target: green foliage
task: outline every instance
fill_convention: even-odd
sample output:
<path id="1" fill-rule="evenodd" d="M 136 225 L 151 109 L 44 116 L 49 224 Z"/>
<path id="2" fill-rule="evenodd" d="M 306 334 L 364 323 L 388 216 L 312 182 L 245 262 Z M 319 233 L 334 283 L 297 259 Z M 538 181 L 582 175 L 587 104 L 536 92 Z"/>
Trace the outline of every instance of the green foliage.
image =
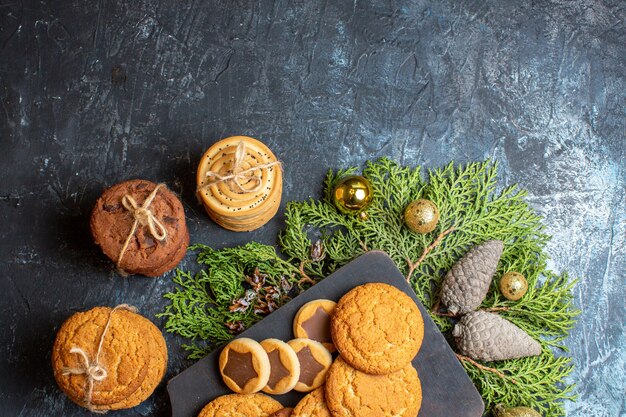
<path id="1" fill-rule="evenodd" d="M 552 417 L 564 415 L 561 399 L 573 399 L 573 387 L 564 381 L 571 371 L 570 359 L 556 354 L 573 326 L 577 312 L 572 306 L 572 283 L 566 274 L 557 275 L 547 269 L 544 248 L 548 239 L 541 221 L 524 200 L 526 193 L 514 186 L 503 189 L 497 187 L 497 164 L 486 162 L 457 166 L 452 163 L 443 168 L 428 171 L 426 179 L 420 168 L 403 167 L 387 158 L 368 163 L 362 173 L 372 182 L 374 198 L 366 221 L 339 213 L 332 204 L 331 193 L 335 181 L 346 175 L 356 173 L 356 168 L 327 173 L 323 199 L 288 203 L 285 217 L 286 227 L 279 237 L 280 247 L 289 260 L 282 260 L 271 247 L 251 243 L 245 247 L 215 251 L 205 246 L 199 247 L 199 261 L 207 268 L 195 276 L 180 271 L 175 280 L 179 287 L 167 296 L 173 303 L 166 308 L 167 328 L 193 340 L 192 355 L 199 358 L 206 349 L 233 337 L 223 322 L 241 321 L 247 326 L 260 318 L 251 311 L 231 313 L 228 307 L 245 292 L 245 275 L 255 266 L 275 280 L 286 277 L 291 284 L 301 279 L 300 269 L 309 277 L 319 280 L 366 251 L 377 249 L 385 251 L 408 278 L 419 299 L 429 308 L 436 304 L 441 281 L 453 264 L 472 246 L 490 239 L 499 239 L 505 242 L 505 248 L 491 289 L 481 308 L 494 309 L 543 343 L 541 356 L 486 364 L 503 372 L 506 378 L 464 362 L 464 366 L 482 394 L 488 410 L 496 403 L 530 406 Z M 422 235 L 411 231 L 403 225 L 403 211 L 408 203 L 419 198 L 428 198 L 439 207 L 441 221 L 432 233 Z M 496 288 L 500 276 L 511 269 L 524 274 L 529 282 L 529 291 L 521 301 L 513 302 L 504 299 Z M 326 255 L 323 259 L 311 259 L 310 247 L 317 238 L 322 240 Z M 443 332 L 449 331 L 454 323 L 447 318 L 433 315 L 433 319 Z M 421 263 L 415 263 L 442 232 L 454 229 L 428 252 Z"/>
<path id="2" fill-rule="evenodd" d="M 176 288 L 164 296 L 171 302 L 159 316 L 166 318 L 166 330 L 180 335 L 192 341 L 182 347 L 190 351 L 189 359 L 199 359 L 218 346 L 232 339 L 234 333 L 228 328 L 227 323 L 240 323 L 245 329 L 260 320 L 263 316 L 255 313 L 254 308 L 249 308 L 244 311 L 230 311 L 233 301 L 244 297 L 248 288 L 245 278 L 257 268 L 266 275 L 268 284 L 281 287 L 281 278 L 292 284 L 299 279 L 298 269 L 278 256 L 274 247 L 252 242 L 244 246 L 215 250 L 205 245 L 194 245 L 190 249 L 198 251 L 198 263 L 206 267 L 197 274 L 178 270 L 174 278 Z M 278 306 L 289 299 L 285 297 L 277 301 Z"/>

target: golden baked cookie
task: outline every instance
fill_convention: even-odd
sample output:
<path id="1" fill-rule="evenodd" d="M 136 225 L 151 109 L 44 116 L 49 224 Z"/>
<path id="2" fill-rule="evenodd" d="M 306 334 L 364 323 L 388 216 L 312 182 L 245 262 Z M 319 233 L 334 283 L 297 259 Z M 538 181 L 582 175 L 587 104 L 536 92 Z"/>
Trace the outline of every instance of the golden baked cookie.
<path id="1" fill-rule="evenodd" d="M 232 341 L 224 347 L 219 357 L 219 369 L 225 383 L 230 389 L 238 393 L 248 394 L 257 392 L 266 386 L 270 375 L 270 362 L 267 354 L 261 345 L 257 342 L 248 338 L 240 338 Z"/>
<path id="2" fill-rule="evenodd" d="M 165 341 L 161 332 L 154 324 L 144 317 L 140 317 L 142 320 L 136 325 L 145 326 L 149 334 L 150 351 L 153 352 L 150 359 L 148 372 L 146 377 L 138 390 L 124 400 L 118 403 L 103 407 L 96 407 L 96 409 L 103 410 L 113 410 L 131 408 L 137 406 L 149 397 L 154 391 L 161 381 L 165 374 L 167 368 L 168 354 Z"/>
<path id="3" fill-rule="evenodd" d="M 323 299 L 317 299 L 304 304 L 299 310 L 296 315 L 293 322 L 293 333 L 296 338 L 307 338 L 321 342 L 330 352 L 334 352 L 336 349 L 332 341 L 330 322 L 331 316 L 333 315 L 336 305 L 334 301 Z"/>
<path id="4" fill-rule="evenodd" d="M 403 368 L 415 357 L 422 343 L 424 331 L 424 323 L 418 307 L 409 296 L 395 287 L 384 283 L 369 283 L 355 287 L 339 300 L 331 321 L 331 332 L 334 343 L 341 355 L 352 367 L 370 374 L 386 374 Z"/>
<path id="5" fill-rule="evenodd" d="M 410 363 L 398 371 L 384 375 L 372 375 L 356 370 L 340 357 L 335 360 L 327 376 L 326 388 L 326 400 L 333 417 L 416 417 L 420 408 L 422 399 L 421 385 L 416 371 Z"/>
<path id="6" fill-rule="evenodd" d="M 307 394 L 295 407 L 291 415 L 293 417 L 332 417 L 329 409 L 326 403 L 324 391 L 324 387 L 322 386 Z"/>
<path id="7" fill-rule="evenodd" d="M 270 363 L 270 374 L 267 385 L 262 390 L 267 393 L 276 395 L 287 393 L 293 389 L 299 380 L 300 372 L 300 366 L 298 358 L 294 350 L 286 343 L 277 339 L 270 338 L 263 340 L 260 344 L 267 353 Z"/>
<path id="8" fill-rule="evenodd" d="M 308 392 L 313 390 L 324 384 L 327 372 L 332 362 L 332 356 L 328 350 L 319 342 L 309 339 L 303 338 L 299 338 L 288 341 L 288 345 L 292 347 L 298 358 L 300 366 L 300 374 L 298 382 L 293 389 L 300 392 Z"/>
<path id="9" fill-rule="evenodd" d="M 284 407 L 286 408 L 281 409 L 271 415 L 270 417 L 290 417 L 293 411 L 293 408 L 289 407 Z"/>
<path id="10" fill-rule="evenodd" d="M 63 324 L 57 334 L 52 353 L 52 365 L 55 378 L 60 388 L 68 397 L 81 406 L 94 410 L 106 410 L 133 407 L 125 402 L 132 397 L 142 400 L 150 394 L 162 378 L 166 359 L 159 359 L 163 354 L 156 341 L 153 327 L 147 325 L 148 320 L 137 314 L 122 308 L 97 307 L 88 311 L 74 314 Z M 151 372 L 150 366 L 154 363 L 157 372 Z M 102 337 L 108 321 L 108 329 Z M 102 344 L 98 354 L 98 348 L 102 339 Z M 142 394 L 136 394 L 139 389 Z M 159 361 L 164 363 L 158 366 Z"/>
<path id="11" fill-rule="evenodd" d="M 284 407 L 279 402 L 266 395 L 265 394 L 232 394 L 220 396 L 209 403 L 202 409 L 198 416 L 199 417 L 268 417 Z"/>

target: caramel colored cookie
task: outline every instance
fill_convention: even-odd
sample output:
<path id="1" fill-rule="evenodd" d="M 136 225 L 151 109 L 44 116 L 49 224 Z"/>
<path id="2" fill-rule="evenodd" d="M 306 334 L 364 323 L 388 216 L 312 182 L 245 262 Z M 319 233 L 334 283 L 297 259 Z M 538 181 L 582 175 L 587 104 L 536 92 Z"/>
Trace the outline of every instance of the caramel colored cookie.
<path id="1" fill-rule="evenodd" d="M 220 396 L 209 403 L 201 410 L 198 417 L 267 417 L 280 410 L 284 407 L 277 401 L 263 394 L 232 394 Z"/>
<path id="2" fill-rule="evenodd" d="M 137 216 L 139 222 L 122 257 L 119 267 L 127 273 L 155 276 L 157 272 L 164 273 L 163 268 L 167 265 L 172 270 L 184 255 L 189 238 L 185 220 L 184 209 L 179 199 L 164 185 L 160 186 L 147 209 L 163 227 L 166 233 L 165 239 L 160 240 L 151 232 L 144 212 L 138 211 L 130 205 L 128 197 L 133 199 L 137 208 L 141 208 L 146 200 L 157 186 L 154 182 L 142 180 L 130 180 L 115 185 L 106 190 L 96 202 L 91 215 L 90 225 L 94 241 L 116 265 Z M 158 234 L 164 231 L 156 227 Z M 127 198 L 125 207 L 123 200 Z"/>
<path id="3" fill-rule="evenodd" d="M 166 358 L 163 354 L 164 341 L 156 341 L 154 326 L 148 320 L 133 312 L 120 308 L 97 307 L 88 311 L 74 314 L 63 324 L 57 334 L 52 353 L 52 365 L 56 381 L 61 389 L 68 397 L 81 406 L 95 410 L 106 410 L 133 407 L 127 402 L 130 397 L 140 401 L 147 398 L 163 377 Z M 100 367 L 91 374 L 98 376 L 93 381 L 93 388 L 90 396 L 89 389 L 88 367 Z M 109 326 L 103 338 L 102 336 L 108 320 Z M 98 355 L 98 348 L 102 338 L 102 344 Z M 151 365 L 158 372 L 151 372 Z"/>
<path id="4" fill-rule="evenodd" d="M 288 345 L 292 347 L 298 358 L 300 366 L 300 374 L 298 382 L 294 389 L 300 392 L 308 392 L 313 390 L 324 384 L 327 372 L 332 362 L 332 357 L 329 351 L 319 342 L 309 339 L 299 338 L 288 341 Z"/>
<path id="5" fill-rule="evenodd" d="M 248 338 L 241 338 L 231 341 L 221 352 L 219 358 L 219 368 L 225 383 L 230 389 L 238 393 L 248 394 L 258 392 L 267 385 L 270 374 L 270 362 L 267 354 L 261 345 L 257 342 Z"/>
<path id="6" fill-rule="evenodd" d="M 307 338 L 321 342 L 331 353 L 336 350 L 332 341 L 330 321 L 335 309 L 336 305 L 334 301 L 322 299 L 318 299 L 309 302 L 303 305 L 296 314 L 293 324 L 293 333 L 296 338 Z"/>
<path id="7" fill-rule="evenodd" d="M 293 408 L 287 407 L 286 407 L 272 414 L 270 417 L 290 417 L 293 411 Z"/>
<path id="8" fill-rule="evenodd" d="M 385 374 L 402 369 L 414 358 L 421 346 L 424 330 L 424 323 L 418 307 L 410 297 L 395 287 L 387 284 L 379 283 L 369 283 L 355 287 L 339 300 L 331 321 L 331 332 L 334 343 L 341 355 L 353 367 L 369 374 Z"/>
<path id="9" fill-rule="evenodd" d="M 416 371 L 410 363 L 398 371 L 384 375 L 372 375 L 356 370 L 340 357 L 332 365 L 328 374 L 326 385 L 326 400 L 333 417 L 415 417 L 420 409 L 422 398 L 421 385 Z"/>
<path id="10" fill-rule="evenodd" d="M 300 374 L 300 366 L 298 358 L 294 350 L 286 343 L 277 339 L 266 339 L 260 343 L 268 356 L 270 364 L 270 375 L 267 384 L 262 390 L 269 394 L 283 394 L 292 390 L 298 382 Z"/>
<path id="11" fill-rule="evenodd" d="M 121 402 L 100 408 L 99 406 L 95 408 L 102 410 L 113 410 L 131 408 L 137 406 L 149 397 L 154 391 L 161 381 L 166 372 L 168 356 L 167 348 L 162 333 L 154 324 L 144 317 L 140 317 L 142 320 L 135 325 L 144 326 L 149 334 L 150 351 L 153 353 L 150 359 L 148 373 L 138 390 Z"/>
<path id="12" fill-rule="evenodd" d="M 296 406 L 291 415 L 293 417 L 332 417 L 329 409 L 326 403 L 324 391 L 324 387 L 322 386 L 307 394 Z"/>

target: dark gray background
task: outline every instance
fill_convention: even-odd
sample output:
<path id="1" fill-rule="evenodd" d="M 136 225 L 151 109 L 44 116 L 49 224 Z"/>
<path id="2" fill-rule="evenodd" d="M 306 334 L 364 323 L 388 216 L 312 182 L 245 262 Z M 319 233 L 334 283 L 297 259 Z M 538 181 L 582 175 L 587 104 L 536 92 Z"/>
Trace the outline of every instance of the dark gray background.
<path id="1" fill-rule="evenodd" d="M 272 244 L 282 224 L 281 214 L 257 232 L 237 234 L 217 228 L 193 198 L 195 167 L 202 152 L 220 138 L 243 133 L 263 140 L 285 163 L 284 201 L 318 196 L 326 169 L 356 165 L 386 155 L 404 164 L 437 167 L 453 159 L 461 163 L 490 157 L 500 162 L 502 184 L 518 183 L 530 192 L 529 201 L 543 216 L 553 239 L 548 248 L 554 269 L 583 278 L 575 290 L 575 304 L 584 311 L 568 343 L 577 368 L 571 379 L 578 382 L 579 400 L 567 404 L 568 416 L 625 416 L 624 294 L 626 270 L 625 123 L 626 35 L 624 2 L 618 1 L 365 1 L 158 1 L 0 0 L 0 120 L 1 200 L 0 415 L 5 416 L 76 416 L 89 414 L 70 403 L 56 388 L 48 363 L 56 329 L 72 312 L 98 305 L 134 304 L 151 319 L 166 303 L 160 296 L 173 288 L 170 275 L 157 279 L 117 277 L 89 238 L 88 214 L 102 188 L 121 180 L 137 177 L 166 182 L 183 196 L 192 240 L 220 247 L 255 240 Z M 135 410 L 115 414 L 165 416 L 170 412 L 163 387 L 153 397 Z M 168 378 L 187 367 L 178 337 L 168 337 L 171 359 Z M 193 256 L 188 256 L 181 267 L 194 267 Z"/>

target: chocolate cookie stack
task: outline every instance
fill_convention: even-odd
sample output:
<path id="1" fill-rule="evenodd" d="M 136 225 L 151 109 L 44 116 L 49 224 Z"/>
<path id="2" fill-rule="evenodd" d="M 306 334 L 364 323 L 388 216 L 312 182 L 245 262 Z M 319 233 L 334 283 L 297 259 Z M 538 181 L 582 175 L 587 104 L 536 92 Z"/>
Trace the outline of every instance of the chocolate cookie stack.
<path id="1" fill-rule="evenodd" d="M 76 313 L 66 320 L 57 334 L 52 353 L 52 364 L 55 378 L 60 388 L 72 401 L 94 412 L 131 408 L 141 403 L 150 396 L 165 374 L 167 363 L 167 351 L 165 342 L 160 330 L 147 319 L 136 313 L 134 308 L 126 305 L 121 305 L 114 308 L 98 307 L 85 312 Z"/>
<path id="2" fill-rule="evenodd" d="M 197 195 L 211 218 L 222 227 L 234 231 L 251 231 L 264 225 L 275 215 L 279 207 L 282 193 L 282 172 L 280 163 L 272 152 L 261 141 L 245 136 L 234 136 L 222 140 L 210 147 L 202 157 L 197 170 Z"/>
<path id="3" fill-rule="evenodd" d="M 97 201 L 91 215 L 90 225 L 94 241 L 110 259 L 114 261 L 121 274 L 139 274 L 149 276 L 159 276 L 176 267 L 185 255 L 189 241 L 189 237 L 183 207 L 179 199 L 165 185 L 143 180 L 130 180 L 115 185 L 106 190 Z"/>

